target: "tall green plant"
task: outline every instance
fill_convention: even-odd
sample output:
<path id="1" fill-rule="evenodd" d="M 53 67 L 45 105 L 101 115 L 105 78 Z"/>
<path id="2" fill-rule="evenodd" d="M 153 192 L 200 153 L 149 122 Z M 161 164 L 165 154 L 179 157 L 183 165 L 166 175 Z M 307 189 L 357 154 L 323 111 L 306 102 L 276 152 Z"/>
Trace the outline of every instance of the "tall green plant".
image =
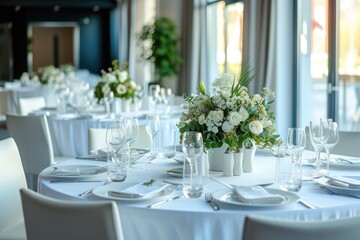
<path id="1" fill-rule="evenodd" d="M 177 45 L 179 42 L 179 37 L 176 30 L 176 24 L 171 20 L 167 18 L 163 17 L 155 19 L 154 23 L 147 25 L 143 26 L 142 30 L 139 35 L 139 42 L 141 49 L 141 56 L 145 61 L 149 61 L 153 63 L 155 68 L 155 81 L 162 86 L 164 77 L 170 77 L 178 73 L 178 69 L 179 65 L 182 61 L 182 59 L 179 55 Z"/>

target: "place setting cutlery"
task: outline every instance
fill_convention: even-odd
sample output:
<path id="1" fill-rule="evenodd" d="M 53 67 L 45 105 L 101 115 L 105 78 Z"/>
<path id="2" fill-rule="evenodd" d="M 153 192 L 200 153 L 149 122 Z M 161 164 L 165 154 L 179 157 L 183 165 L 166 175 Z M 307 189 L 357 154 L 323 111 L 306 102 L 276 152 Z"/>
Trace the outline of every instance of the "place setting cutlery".
<path id="1" fill-rule="evenodd" d="M 205 193 L 205 200 L 213 209 L 213 210 L 217 211 L 221 209 L 219 207 L 218 205 L 212 198 L 212 194 L 210 193 Z"/>
<path id="2" fill-rule="evenodd" d="M 170 198 L 156 202 L 151 204 L 147 206 L 147 208 L 151 208 L 156 207 L 165 203 L 167 203 L 180 198 L 183 197 L 183 194 L 179 195 L 177 195 L 171 198 Z"/>

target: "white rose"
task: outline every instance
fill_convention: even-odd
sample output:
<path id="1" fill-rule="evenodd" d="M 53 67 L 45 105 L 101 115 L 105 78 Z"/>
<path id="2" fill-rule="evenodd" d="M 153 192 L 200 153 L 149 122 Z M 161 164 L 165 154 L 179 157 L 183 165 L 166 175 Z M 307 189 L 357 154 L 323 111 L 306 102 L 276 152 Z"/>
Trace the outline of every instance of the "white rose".
<path id="1" fill-rule="evenodd" d="M 121 84 L 119 84 L 116 88 L 117 93 L 121 95 L 126 93 L 126 86 L 125 86 Z"/>
<path id="2" fill-rule="evenodd" d="M 111 89 L 109 85 L 108 84 L 104 84 L 102 87 L 102 91 L 104 95 L 108 95 L 110 93 Z"/>
<path id="3" fill-rule="evenodd" d="M 228 122 L 229 121 L 225 121 L 222 126 L 223 131 L 227 133 L 228 132 L 229 132 L 233 129 L 233 125 Z"/>
<path id="4" fill-rule="evenodd" d="M 121 71 L 119 74 L 120 82 L 122 82 L 123 83 L 126 79 L 127 81 L 128 75 L 127 71 Z"/>
<path id="5" fill-rule="evenodd" d="M 109 73 L 106 73 L 108 74 L 105 74 L 103 78 L 105 80 L 103 81 L 107 83 L 116 82 L 116 78 L 113 74 Z"/>
<path id="6" fill-rule="evenodd" d="M 231 96 L 231 92 L 226 90 L 227 91 L 222 91 L 222 93 L 221 93 L 223 98 L 227 99 Z"/>
<path id="7" fill-rule="evenodd" d="M 205 123 L 205 116 L 204 115 L 200 115 L 198 119 L 199 124 L 201 125 Z"/>
<path id="8" fill-rule="evenodd" d="M 131 81 L 130 84 L 131 88 L 136 89 L 137 88 L 137 84 L 133 81 Z"/>
<path id="9" fill-rule="evenodd" d="M 239 111 L 240 121 L 241 122 L 245 121 L 249 116 L 249 114 L 247 110 L 243 107 L 241 107 Z"/>
<path id="10" fill-rule="evenodd" d="M 263 126 L 260 121 L 256 120 L 254 121 L 253 121 L 249 124 L 249 128 L 252 133 L 256 135 L 257 135 L 263 132 Z"/>
<path id="11" fill-rule="evenodd" d="M 234 126 L 237 126 L 241 121 L 241 117 L 239 113 L 237 112 L 231 112 L 228 118 L 230 124 Z"/>

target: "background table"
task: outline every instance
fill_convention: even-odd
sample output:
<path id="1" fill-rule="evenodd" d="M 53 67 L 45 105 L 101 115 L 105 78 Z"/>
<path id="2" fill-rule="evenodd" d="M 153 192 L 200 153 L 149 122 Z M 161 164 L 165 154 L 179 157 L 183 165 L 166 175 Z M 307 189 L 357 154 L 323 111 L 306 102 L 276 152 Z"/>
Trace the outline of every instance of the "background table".
<path id="1" fill-rule="evenodd" d="M 193 199 L 181 198 L 151 209 L 145 207 L 159 199 L 153 199 L 142 201 L 117 201 L 125 239 L 139 239 L 143 240 L 150 239 L 224 239 L 241 239 L 244 217 L 249 214 L 273 216 L 277 218 L 311 220 L 335 219 L 340 217 L 360 215 L 360 203 L 359 199 L 344 196 L 332 195 L 320 188 L 316 182 L 305 181 L 298 195 L 303 199 L 321 208 L 315 209 L 308 209 L 299 203 L 295 203 L 281 207 L 269 208 L 235 207 L 220 203 L 220 211 L 215 211 L 205 202 L 204 197 Z M 218 173 L 210 173 L 229 184 L 248 185 L 274 182 L 275 174 L 276 158 L 269 154 L 263 152 L 255 157 L 254 171 L 237 177 L 225 177 Z M 88 189 L 93 188 L 102 184 L 98 182 L 89 183 L 51 183 L 40 173 L 39 180 L 39 192 L 52 197 L 69 200 L 83 200 L 88 201 L 104 199 L 91 195 L 79 198 L 78 194 Z M 126 181 L 145 181 L 150 177 L 158 179 L 164 179 L 181 182 L 181 178 L 173 178 L 164 172 L 168 169 L 182 166 L 172 160 L 157 159 L 154 163 L 138 165 L 138 169 L 129 173 Z M 359 168 L 351 170 L 342 168 L 343 169 L 332 169 L 333 174 L 353 176 L 359 175 Z M 225 189 L 223 185 L 211 180 L 204 188 L 204 192 L 213 192 L 220 189 Z M 70 160 L 65 164 L 106 164 L 103 162 Z M 181 190 L 177 189 L 173 195 L 181 194 Z"/>

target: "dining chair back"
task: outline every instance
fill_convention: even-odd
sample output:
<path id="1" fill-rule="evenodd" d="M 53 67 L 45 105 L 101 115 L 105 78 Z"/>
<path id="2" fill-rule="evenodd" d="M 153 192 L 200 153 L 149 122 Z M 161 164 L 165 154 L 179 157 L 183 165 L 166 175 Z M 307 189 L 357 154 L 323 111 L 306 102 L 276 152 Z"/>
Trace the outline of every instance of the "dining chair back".
<path id="1" fill-rule="evenodd" d="M 83 239 L 92 240 L 118 240 L 123 239 L 119 213 L 115 202 L 103 201 L 99 202 L 93 201 L 89 202 L 69 201 L 59 200 L 47 197 L 31 190 L 23 189 L 20 190 L 26 229 L 28 240 L 50 239 L 55 240 L 64 240 L 62 239 L 73 240 Z"/>
<path id="2" fill-rule="evenodd" d="M 19 149 L 20 154 L 23 166 L 26 176 L 29 188 L 36 189 L 37 183 L 37 177 L 40 172 L 47 167 L 60 161 L 71 159 L 64 157 L 55 157 L 53 151 L 53 147 L 48 124 L 47 117 L 44 115 L 32 115 L 24 116 L 20 115 L 6 114 L 7 121 L 7 125 L 9 136 L 13 137 Z"/>
<path id="3" fill-rule="evenodd" d="M 46 106 L 44 97 L 30 97 L 28 98 L 20 98 L 19 100 L 20 114 L 23 115 L 27 115 L 32 112 L 40 109 L 45 107 Z"/>
<path id="4" fill-rule="evenodd" d="M 360 132 L 340 131 L 339 134 L 339 141 L 334 147 L 331 151 L 331 154 L 347 155 L 348 156 L 360 157 L 360 150 L 359 146 L 360 138 Z"/>
<path id="5" fill-rule="evenodd" d="M 88 131 L 88 147 L 90 152 L 100 149 L 102 149 L 107 147 L 106 140 L 106 133 L 107 129 L 105 128 L 89 128 Z M 146 130 L 145 125 L 139 125 L 139 134 L 137 138 L 133 144 L 132 143 L 132 148 L 150 149 L 152 144 L 152 140 L 150 135 L 149 134 Z"/>
<path id="6" fill-rule="evenodd" d="M 323 240 L 349 240 L 358 239 L 360 235 L 360 216 L 344 218 L 334 220 L 312 221 L 291 221 L 283 219 L 282 220 L 268 217 L 264 217 L 246 216 L 244 226 L 243 236 L 242 240 L 279 240 L 277 239 L 296 240 L 312 239 Z"/>
<path id="7" fill-rule="evenodd" d="M 6 127 L 6 115 L 8 108 L 8 96 L 10 93 L 10 91 L 2 90 L 0 88 L 0 127 Z"/>
<path id="8" fill-rule="evenodd" d="M 21 207 L 21 197 L 20 199 L 19 189 L 27 187 L 25 176 L 19 152 L 15 142 L 11 137 L 0 141 L 0 210 L 0 239 L 26 239 L 25 228 L 23 218 L 23 213 Z"/>

